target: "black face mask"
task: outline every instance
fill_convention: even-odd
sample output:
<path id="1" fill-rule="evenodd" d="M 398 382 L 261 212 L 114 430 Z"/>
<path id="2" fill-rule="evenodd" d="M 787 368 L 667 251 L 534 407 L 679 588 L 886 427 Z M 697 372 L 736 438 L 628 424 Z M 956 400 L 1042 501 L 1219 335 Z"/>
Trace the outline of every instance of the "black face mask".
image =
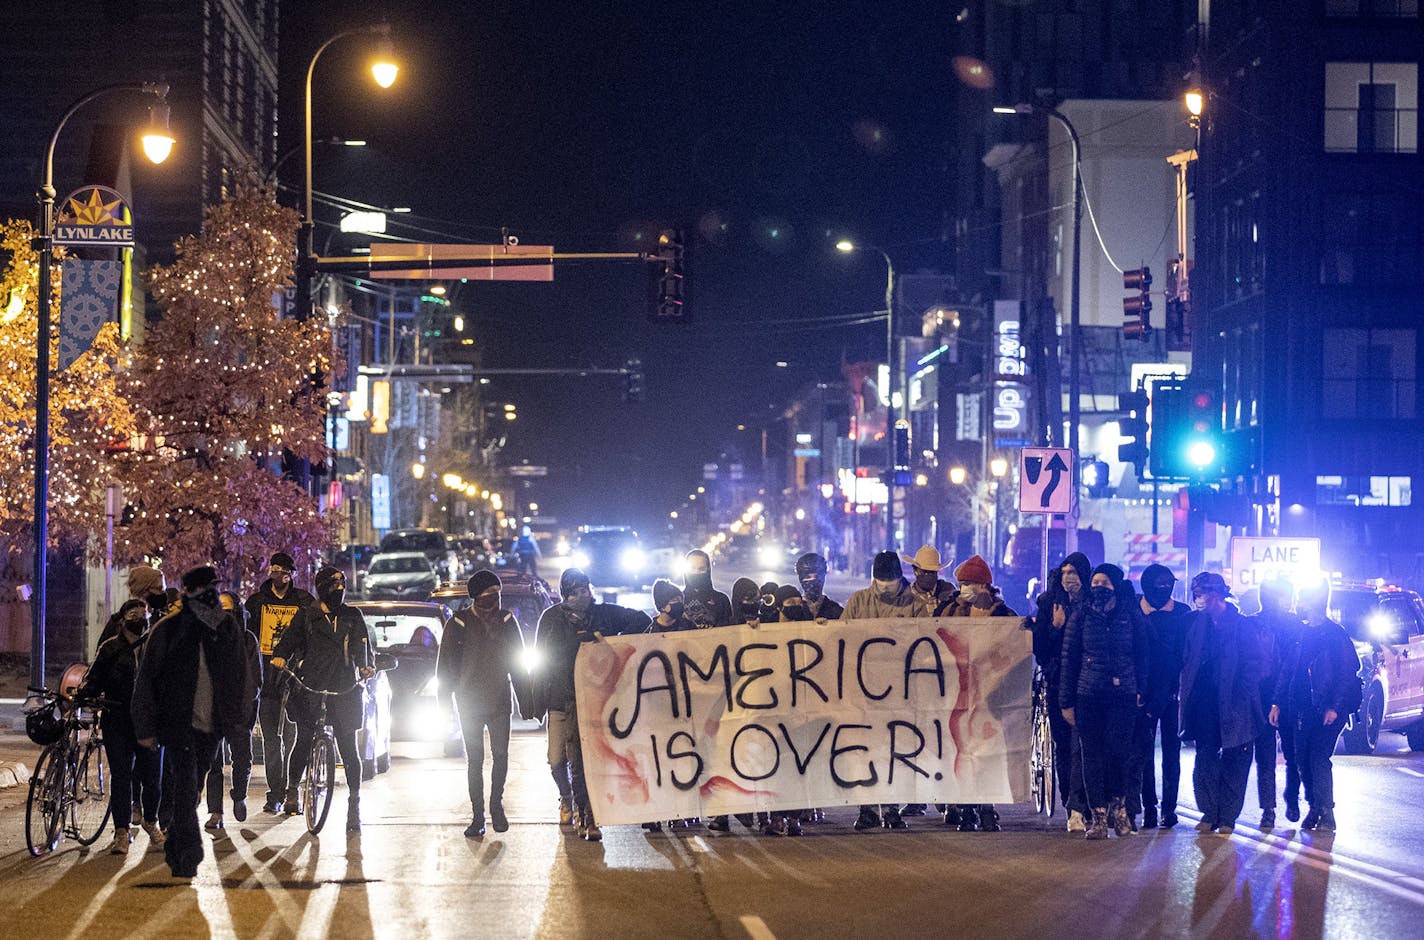
<path id="1" fill-rule="evenodd" d="M 712 582 L 709 568 L 707 571 L 689 571 L 685 579 L 686 587 L 691 590 L 700 591 L 712 591 Z"/>
<path id="2" fill-rule="evenodd" d="M 324 603 L 329 610 L 334 611 L 340 608 L 344 600 L 345 587 L 325 590 L 319 593 L 320 600 Z"/>
<path id="3" fill-rule="evenodd" d="M 822 598 L 824 589 L 824 582 L 817 578 L 801 580 L 801 584 L 804 597 L 810 603 L 816 603 Z"/>
<path id="4" fill-rule="evenodd" d="M 1149 605 L 1155 609 L 1163 608 L 1171 598 L 1173 582 L 1153 582 L 1141 585 L 1143 596 Z"/>
<path id="5" fill-rule="evenodd" d="M 794 605 L 785 607 L 781 611 L 781 618 L 787 621 L 809 621 L 813 619 L 811 612 L 804 605 Z"/>
<path id="6" fill-rule="evenodd" d="M 675 620 L 682 617 L 686 609 L 684 603 L 679 602 L 669 605 L 667 612 L 668 616 Z"/>
<path id="7" fill-rule="evenodd" d="M 1097 586 L 1090 589 L 1090 597 L 1092 605 L 1097 609 L 1101 611 L 1109 609 L 1115 599 L 1116 593 L 1113 587 Z"/>
<path id="8" fill-rule="evenodd" d="M 204 605 L 212 608 L 216 608 L 220 606 L 219 593 L 216 588 L 209 588 L 201 593 L 192 597 L 192 599 Z"/>
<path id="9" fill-rule="evenodd" d="M 484 596 L 483 595 L 474 599 L 473 606 L 482 611 L 488 612 L 497 609 L 499 606 L 500 599 L 498 595 Z"/>
<path id="10" fill-rule="evenodd" d="M 741 615 L 744 619 L 751 619 L 758 618 L 761 609 L 759 604 L 755 602 L 745 603 L 740 604 L 739 611 Z"/>
<path id="11" fill-rule="evenodd" d="M 777 622 L 779 611 L 774 607 L 767 607 L 763 606 L 758 608 L 758 619 L 764 622 Z"/>

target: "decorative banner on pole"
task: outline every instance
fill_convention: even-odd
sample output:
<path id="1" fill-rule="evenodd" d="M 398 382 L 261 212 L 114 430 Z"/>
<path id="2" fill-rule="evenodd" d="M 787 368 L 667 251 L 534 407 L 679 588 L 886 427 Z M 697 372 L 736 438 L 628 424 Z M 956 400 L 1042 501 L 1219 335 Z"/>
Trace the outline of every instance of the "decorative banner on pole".
<path id="1" fill-rule="evenodd" d="M 775 624 L 605 638 L 580 648 L 575 673 L 584 769 L 595 818 L 603 825 L 783 809 L 884 802 L 1004 803 L 1025 801 L 1029 792 L 1031 655 L 1028 635 L 1008 618 L 930 618 Z"/>
<path id="2" fill-rule="evenodd" d="M 134 233 L 132 214 L 124 197 L 109 187 L 88 184 L 73 192 L 61 203 L 54 229 L 53 242 L 56 246 L 133 247 Z"/>
<path id="3" fill-rule="evenodd" d="M 64 371 L 80 356 L 89 349 L 103 324 L 115 318 L 117 301 L 124 265 L 119 261 L 99 261 L 69 258 L 62 262 L 62 290 L 60 318 L 59 370 Z"/>

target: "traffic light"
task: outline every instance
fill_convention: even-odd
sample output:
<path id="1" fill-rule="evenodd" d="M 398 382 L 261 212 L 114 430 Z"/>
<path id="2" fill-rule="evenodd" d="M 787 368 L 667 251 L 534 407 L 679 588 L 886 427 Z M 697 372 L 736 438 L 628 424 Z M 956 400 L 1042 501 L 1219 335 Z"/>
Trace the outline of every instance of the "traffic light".
<path id="1" fill-rule="evenodd" d="M 657 254 L 650 259 L 654 262 L 648 317 L 651 322 L 685 324 L 690 322 L 690 295 L 687 274 L 687 248 L 683 229 L 666 229 L 659 233 Z"/>
<path id="2" fill-rule="evenodd" d="M 893 459 L 895 470 L 908 470 L 910 466 L 910 431 L 909 424 L 903 420 L 896 422 L 894 430 L 894 438 Z"/>
<path id="3" fill-rule="evenodd" d="M 1090 460 L 1084 462 L 1082 466 L 1082 482 L 1091 498 L 1103 498 L 1111 495 L 1111 488 L 1108 465 L 1104 461 L 1098 460 Z"/>
<path id="4" fill-rule="evenodd" d="M 1124 321 L 1124 334 L 1126 338 L 1139 340 L 1145 342 L 1150 338 L 1152 305 L 1150 294 L 1152 279 L 1150 267 L 1139 268 L 1123 272 L 1123 286 L 1126 291 L 1137 291 L 1136 295 L 1129 295 L 1123 299 Z"/>
<path id="5" fill-rule="evenodd" d="M 644 378 L 640 358 L 630 357 L 625 364 L 623 374 L 623 390 L 622 399 L 626 402 L 642 402 L 644 393 Z"/>
<path id="6" fill-rule="evenodd" d="M 1149 397 L 1143 389 L 1139 388 L 1119 396 L 1119 408 L 1128 414 L 1119 420 L 1119 434 L 1123 441 L 1118 448 L 1118 461 L 1133 465 L 1139 481 L 1144 477 L 1149 458 L 1148 433 L 1149 429 L 1148 416 Z"/>
<path id="7" fill-rule="evenodd" d="M 1172 351 L 1191 351 L 1190 318 L 1190 301 L 1182 299 L 1170 299 L 1166 302 L 1165 317 L 1165 325 L 1167 337 L 1167 350 Z"/>
<path id="8" fill-rule="evenodd" d="M 1149 465 L 1153 475 L 1157 477 L 1190 480 L 1220 479 L 1229 475 L 1229 460 L 1224 438 L 1222 401 L 1219 389 L 1199 384 L 1167 385 L 1159 381 L 1153 390 L 1153 436 Z"/>

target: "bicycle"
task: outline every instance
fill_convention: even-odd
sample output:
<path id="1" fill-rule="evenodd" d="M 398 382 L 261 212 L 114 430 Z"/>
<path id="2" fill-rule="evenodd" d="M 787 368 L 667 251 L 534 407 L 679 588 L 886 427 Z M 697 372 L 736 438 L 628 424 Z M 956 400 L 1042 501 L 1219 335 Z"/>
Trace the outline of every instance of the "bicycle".
<path id="1" fill-rule="evenodd" d="M 95 843 L 110 819 L 108 771 L 99 719 L 103 700 L 81 701 L 47 689 L 30 688 L 26 711 L 26 729 L 32 740 L 44 746 L 30 781 L 26 810 L 26 842 L 34 858 L 55 850 L 66 835 L 85 847 Z"/>
<path id="2" fill-rule="evenodd" d="M 1031 716 L 1032 738 L 1030 754 L 1031 791 L 1036 811 L 1051 818 L 1056 808 L 1057 791 L 1054 758 L 1054 743 L 1048 710 L 1053 704 L 1049 701 L 1048 684 L 1043 672 L 1036 667 L 1033 682 Z"/>
<path id="3" fill-rule="evenodd" d="M 291 669 L 279 666 L 299 688 L 317 696 L 318 703 L 317 730 L 313 737 L 309 760 L 302 781 L 302 796 L 307 829 L 313 835 L 317 835 L 323 827 L 329 813 L 334 787 L 337 753 L 337 746 L 334 729 L 327 717 L 327 699 L 352 691 L 361 684 L 359 680 L 346 689 L 334 692 L 314 689 L 306 685 Z"/>

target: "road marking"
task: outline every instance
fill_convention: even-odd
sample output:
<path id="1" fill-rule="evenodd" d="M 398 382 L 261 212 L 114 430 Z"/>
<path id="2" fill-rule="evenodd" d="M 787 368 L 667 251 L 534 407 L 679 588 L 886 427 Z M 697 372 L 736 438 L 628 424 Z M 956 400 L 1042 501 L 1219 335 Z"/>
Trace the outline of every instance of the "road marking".
<path id="1" fill-rule="evenodd" d="M 753 915 L 742 915 L 739 919 L 740 923 L 747 932 L 751 940 L 776 940 L 775 935 L 767 926 L 760 917 Z"/>
<path id="2" fill-rule="evenodd" d="M 1395 769 L 1400 772 L 1419 778 L 1424 778 L 1424 772 L 1405 767 L 1396 767 Z"/>
<path id="3" fill-rule="evenodd" d="M 695 850 L 704 853 L 710 853 L 710 846 L 704 840 L 702 836 L 694 836 L 689 842 Z"/>

